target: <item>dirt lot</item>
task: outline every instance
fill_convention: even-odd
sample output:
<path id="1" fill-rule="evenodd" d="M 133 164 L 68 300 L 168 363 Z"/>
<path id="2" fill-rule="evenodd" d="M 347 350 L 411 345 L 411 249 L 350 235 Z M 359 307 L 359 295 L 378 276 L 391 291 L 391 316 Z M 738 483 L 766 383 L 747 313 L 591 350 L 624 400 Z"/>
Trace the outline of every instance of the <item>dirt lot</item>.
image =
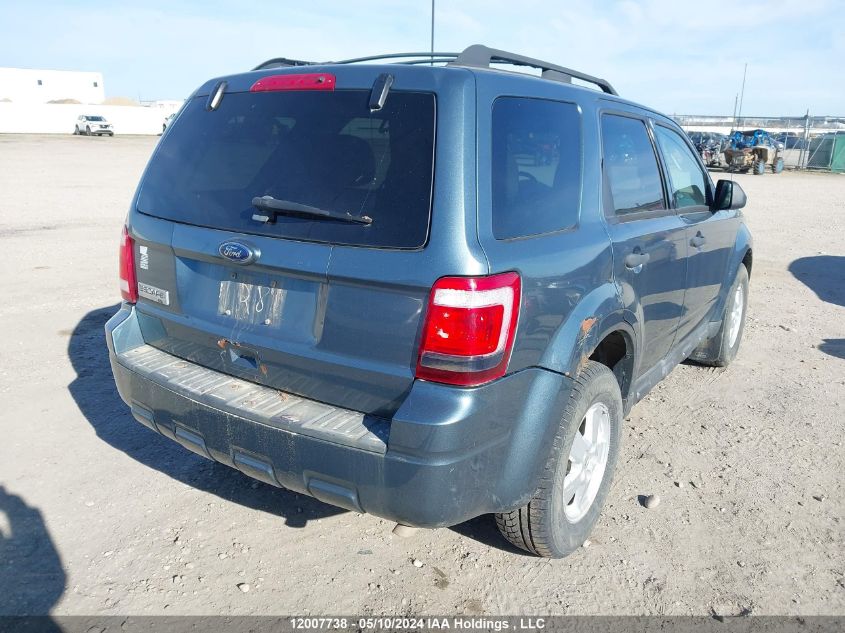
<path id="1" fill-rule="evenodd" d="M 136 423 L 117 396 L 112 380 L 101 326 L 117 307 L 117 240 L 132 192 L 157 138 L 0 136 L 0 377 L 0 613 L 115 614 L 465 613 L 470 614 L 845 614 L 845 531 L 843 507 L 845 380 L 845 176 L 815 174 L 736 176 L 749 196 L 748 219 L 756 238 L 749 321 L 739 358 L 727 371 L 682 365 L 633 411 L 626 423 L 621 460 L 607 506 L 589 547 L 564 560 L 551 561 L 528 557 L 506 546 L 489 517 L 404 540 L 392 536 L 388 523 L 255 482 L 226 467 L 203 460 Z M 653 492 L 663 497 L 657 509 L 643 509 L 637 496 Z"/>

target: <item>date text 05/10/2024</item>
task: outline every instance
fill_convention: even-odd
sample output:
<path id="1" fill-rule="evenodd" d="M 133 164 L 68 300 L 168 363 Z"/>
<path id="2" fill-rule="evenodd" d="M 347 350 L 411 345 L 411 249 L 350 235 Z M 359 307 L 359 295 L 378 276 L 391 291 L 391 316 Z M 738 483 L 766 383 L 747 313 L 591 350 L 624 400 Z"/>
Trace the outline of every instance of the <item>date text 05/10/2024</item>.
<path id="1" fill-rule="evenodd" d="M 545 629 L 546 622 L 544 618 L 523 617 L 513 618 L 457 617 L 419 617 L 401 616 L 395 617 L 384 616 L 380 617 L 347 618 L 341 617 L 293 617 L 289 621 L 293 630 L 343 630 L 349 628 L 354 628 L 361 631 L 390 629 L 395 630 L 450 630 L 471 631 L 475 630 L 494 631 L 516 630 L 521 631 L 535 631 Z"/>

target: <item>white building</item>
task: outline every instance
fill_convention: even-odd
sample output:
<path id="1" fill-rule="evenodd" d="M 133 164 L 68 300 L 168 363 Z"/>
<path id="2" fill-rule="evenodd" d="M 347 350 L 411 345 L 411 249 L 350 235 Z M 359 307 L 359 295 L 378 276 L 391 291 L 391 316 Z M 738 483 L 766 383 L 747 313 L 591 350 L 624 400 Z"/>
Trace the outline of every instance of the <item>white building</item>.
<path id="1" fill-rule="evenodd" d="M 89 72 L 7 68 L 0 67 L 0 101 L 8 100 L 14 103 L 45 103 L 56 100 L 73 99 L 85 104 L 100 104 L 105 98 L 102 73 L 96 72 Z"/>

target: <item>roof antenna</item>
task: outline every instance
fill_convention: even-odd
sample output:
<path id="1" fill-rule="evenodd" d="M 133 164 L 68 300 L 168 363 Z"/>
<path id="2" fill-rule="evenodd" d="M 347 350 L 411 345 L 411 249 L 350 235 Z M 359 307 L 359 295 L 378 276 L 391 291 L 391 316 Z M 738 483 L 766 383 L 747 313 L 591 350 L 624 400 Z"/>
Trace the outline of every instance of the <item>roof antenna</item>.
<path id="1" fill-rule="evenodd" d="M 430 50 L 431 58 L 430 65 L 433 66 L 434 60 L 434 27 L 435 5 L 435 0 L 431 0 L 431 20 L 430 43 Z"/>

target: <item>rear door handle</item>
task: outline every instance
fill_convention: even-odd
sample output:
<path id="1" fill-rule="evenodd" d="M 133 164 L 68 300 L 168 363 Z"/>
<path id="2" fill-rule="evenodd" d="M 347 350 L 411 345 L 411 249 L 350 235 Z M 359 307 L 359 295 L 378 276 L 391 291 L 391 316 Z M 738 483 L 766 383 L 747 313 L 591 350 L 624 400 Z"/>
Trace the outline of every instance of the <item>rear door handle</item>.
<path id="1" fill-rule="evenodd" d="M 627 255 L 624 260 L 626 268 L 633 270 L 637 269 L 649 261 L 650 257 L 649 253 L 644 253 L 635 251 Z"/>
<path id="2" fill-rule="evenodd" d="M 704 245 L 707 239 L 699 231 L 695 236 L 691 238 L 690 243 L 691 246 L 698 248 Z"/>

